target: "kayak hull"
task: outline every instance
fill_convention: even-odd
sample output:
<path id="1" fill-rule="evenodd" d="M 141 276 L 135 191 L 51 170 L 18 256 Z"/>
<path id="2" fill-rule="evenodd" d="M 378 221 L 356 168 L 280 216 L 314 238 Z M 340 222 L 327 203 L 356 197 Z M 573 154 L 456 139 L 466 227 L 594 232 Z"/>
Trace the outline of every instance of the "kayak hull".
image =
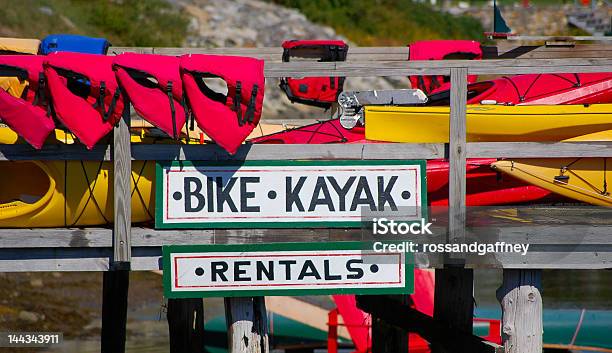
<path id="1" fill-rule="evenodd" d="M 607 185 L 612 185 L 612 161 L 607 158 L 571 158 L 561 159 L 528 159 L 506 160 L 496 162 L 491 165 L 495 170 L 524 182 L 528 183 L 557 194 L 578 201 L 600 206 L 612 206 L 612 200 Z"/>
<path id="2" fill-rule="evenodd" d="M 53 161 L 21 161 L 19 162 L 0 162 L 0 168 L 3 172 L 0 176 L 0 227 L 12 228 L 49 227 L 73 227 L 101 225 L 113 222 L 113 175 L 111 162 Z M 155 162 L 134 161 L 132 165 L 132 179 L 131 183 L 132 197 L 132 222 L 150 221 L 154 212 L 154 192 Z"/>
<path id="3" fill-rule="evenodd" d="M 606 134 L 600 132 L 612 129 L 612 104 L 597 105 L 525 106 L 469 105 L 466 112 L 467 142 L 525 141 L 561 141 L 599 132 L 601 138 L 612 138 L 612 131 Z M 366 139 L 391 142 L 426 143 L 448 143 L 450 107 L 366 107 L 365 113 L 366 123 Z"/>

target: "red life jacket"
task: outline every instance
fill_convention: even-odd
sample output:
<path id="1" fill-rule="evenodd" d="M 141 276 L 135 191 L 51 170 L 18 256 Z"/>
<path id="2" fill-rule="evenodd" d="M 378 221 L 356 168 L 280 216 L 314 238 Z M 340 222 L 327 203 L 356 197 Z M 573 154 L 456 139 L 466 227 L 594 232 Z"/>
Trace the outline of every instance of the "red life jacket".
<path id="1" fill-rule="evenodd" d="M 300 103 L 324 108 L 328 108 L 337 100 L 338 96 L 342 91 L 345 77 L 307 77 L 305 78 L 282 78 L 280 82 L 280 86 L 292 103 L 296 102 Z M 282 46 L 284 49 L 282 58 L 283 62 L 289 62 L 291 56 L 298 56 L 300 50 L 309 49 L 313 49 L 321 53 L 319 61 L 322 62 L 345 61 L 348 50 L 348 46 L 344 41 L 338 40 L 292 40 L 283 42 Z"/>
<path id="2" fill-rule="evenodd" d="M 126 93 L 135 109 L 142 118 L 148 121 L 175 139 L 180 138 L 180 133 L 186 121 L 185 111 L 182 105 L 183 99 L 183 93 L 182 84 L 179 72 L 179 58 L 171 56 L 129 53 L 125 53 L 115 57 L 113 67 L 122 88 Z"/>
<path id="3" fill-rule="evenodd" d="M 0 88 L 0 119 L 20 136 L 36 149 L 40 149 L 49 134 L 53 130 L 55 125 L 51 116 L 47 114 L 45 94 L 45 81 L 43 73 L 43 63 L 44 57 L 32 55 L 6 55 L 0 57 L 0 76 L 7 77 L 16 77 L 22 81 L 27 81 L 28 85 L 21 97 L 15 97 Z"/>
<path id="4" fill-rule="evenodd" d="M 265 85 L 264 70 L 264 61 L 252 58 L 231 56 L 201 55 L 183 55 L 180 60 L 181 75 L 190 107 L 200 128 L 219 145 L 231 154 L 235 153 L 240 145 L 248 136 L 259 122 L 262 111 Z M 220 78 L 226 83 L 228 90 L 227 95 L 215 92 L 208 88 L 202 78 Z"/>
<path id="5" fill-rule="evenodd" d="M 108 134 L 121 117 L 124 105 L 121 93 L 112 69 L 112 58 L 102 55 L 62 52 L 48 54 L 44 67 L 52 100 L 52 106 L 57 118 L 84 144 L 90 149 L 102 138 Z"/>
<path id="6" fill-rule="evenodd" d="M 468 40 L 433 40 L 429 41 L 418 41 L 409 45 L 409 60 L 443 60 L 448 59 L 481 60 L 483 55 L 480 43 Z M 449 76 L 436 75 L 432 76 L 409 76 L 412 88 L 417 88 L 428 94 L 440 90 L 449 89 L 448 85 L 450 80 Z M 467 80 L 469 84 L 477 81 L 477 75 L 468 75 Z"/>

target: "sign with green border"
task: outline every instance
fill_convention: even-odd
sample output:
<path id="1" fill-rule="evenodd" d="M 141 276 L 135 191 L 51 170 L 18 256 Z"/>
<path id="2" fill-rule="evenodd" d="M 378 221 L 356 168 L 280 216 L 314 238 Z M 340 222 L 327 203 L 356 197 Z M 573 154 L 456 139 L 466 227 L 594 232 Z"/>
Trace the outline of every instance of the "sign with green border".
<path id="1" fill-rule="evenodd" d="M 176 161 L 157 164 L 156 179 L 156 228 L 302 228 L 325 227 L 359 227 L 365 213 L 380 213 L 398 220 L 417 221 L 427 217 L 426 168 L 425 161 L 379 160 L 356 161 L 348 160 L 318 161 L 281 161 L 207 162 L 200 163 Z"/>
<path id="2" fill-rule="evenodd" d="M 172 245 L 163 247 L 163 280 L 165 297 L 172 298 L 228 297 L 284 295 L 344 294 L 409 294 L 413 292 L 413 262 L 405 260 L 412 254 L 384 252 L 375 252 L 370 243 L 360 242 L 332 242 L 328 243 L 293 243 L 226 245 Z"/>

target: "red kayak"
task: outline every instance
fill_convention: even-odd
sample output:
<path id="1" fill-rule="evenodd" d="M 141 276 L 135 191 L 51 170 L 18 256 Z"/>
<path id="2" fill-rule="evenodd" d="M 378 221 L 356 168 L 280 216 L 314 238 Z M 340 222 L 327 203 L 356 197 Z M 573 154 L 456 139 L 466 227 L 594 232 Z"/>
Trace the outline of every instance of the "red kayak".
<path id="1" fill-rule="evenodd" d="M 496 161 L 495 159 L 470 159 L 467 163 L 467 192 L 466 201 L 468 206 L 478 206 L 512 204 L 532 202 L 551 202 L 557 197 L 550 192 L 538 187 L 522 183 L 516 179 L 500 175 L 490 168 L 490 164 Z M 338 119 L 332 119 L 252 139 L 250 142 L 260 144 L 316 144 L 339 143 L 377 143 L 365 139 L 365 132 L 363 127 L 356 127 L 348 131 L 342 127 Z M 432 206 L 448 205 L 448 176 L 449 166 L 448 161 L 439 159 L 427 161 L 428 197 Z"/>
<path id="2" fill-rule="evenodd" d="M 524 105 L 547 104 L 592 104 L 612 102 L 612 73 L 585 73 L 583 74 L 541 74 L 519 75 L 481 82 L 468 85 L 468 104 L 477 104 L 489 99 L 498 103 Z M 517 180 L 502 176 L 492 170 L 489 165 L 496 159 L 469 159 L 467 163 L 467 190 L 466 203 L 470 206 L 480 206 L 525 203 L 548 203 L 562 200 L 559 196 L 536 186 L 524 184 Z M 377 143 L 374 141 L 366 141 L 364 127 L 356 127 L 351 130 L 344 129 L 337 118 L 253 139 L 251 143 L 296 144 L 352 143 Z M 428 194 L 431 205 L 448 205 L 448 162 L 440 159 L 427 161 Z M 428 96 L 432 105 L 449 105 L 449 90 L 447 89 Z"/>
<path id="3" fill-rule="evenodd" d="M 468 159 L 466 166 L 466 206 L 483 206 L 528 203 L 549 203 L 562 200 L 559 196 L 539 187 L 527 184 L 516 179 L 499 174 L 493 171 L 490 166 L 497 159 Z M 448 205 L 448 194 L 449 162 L 441 159 L 427 161 L 427 176 L 428 198 L 432 206 L 443 206 Z"/>
<path id="4" fill-rule="evenodd" d="M 567 74 L 538 74 L 518 75 L 470 84 L 468 86 L 468 104 L 479 104 L 485 100 L 494 101 L 499 104 L 520 105 L 547 105 L 570 104 L 589 104 L 608 103 L 612 102 L 612 73 L 591 73 Z M 440 106 L 449 105 L 449 88 L 447 84 L 429 96 L 429 104 Z"/>

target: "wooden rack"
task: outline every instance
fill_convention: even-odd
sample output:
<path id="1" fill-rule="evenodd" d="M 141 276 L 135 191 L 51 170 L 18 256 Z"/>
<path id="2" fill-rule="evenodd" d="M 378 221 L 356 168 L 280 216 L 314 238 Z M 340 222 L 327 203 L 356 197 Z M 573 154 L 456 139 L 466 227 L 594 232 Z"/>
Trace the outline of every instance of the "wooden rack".
<path id="1" fill-rule="evenodd" d="M 449 195 L 449 226 L 448 239 L 457 242 L 465 238 L 466 208 L 466 157 L 612 157 L 612 142 L 552 143 L 525 142 L 507 143 L 466 143 L 466 103 L 468 74 L 500 75 L 511 74 L 612 72 L 612 51 L 610 47 L 591 45 L 577 46 L 573 48 L 544 47 L 488 48 L 489 57 L 496 53 L 495 59 L 479 61 L 406 61 L 409 48 L 350 48 L 347 62 L 315 62 L 281 63 L 281 48 L 220 48 L 216 49 L 160 48 L 110 48 L 110 54 L 130 51 L 171 55 L 190 53 L 206 53 L 253 56 L 266 59 L 265 75 L 268 79 L 289 76 L 342 76 L 349 77 L 372 76 L 445 75 L 451 76 L 450 144 L 376 144 L 324 145 L 244 145 L 234 157 L 214 145 L 130 145 L 128 110 L 114 131 L 113 145 L 108 146 L 98 145 L 90 152 L 80 145 L 47 145 L 39 152 L 26 145 L 0 145 L 0 160 L 108 160 L 114 163 L 114 224 L 112 228 L 58 229 L 0 229 L 0 272 L 31 271 L 100 271 L 161 270 L 161 246 L 165 244 L 230 244 L 252 242 L 306 241 L 330 239 L 337 240 L 349 239 L 356 234 L 353 230 L 309 229 L 304 230 L 260 229 L 172 231 L 133 227 L 130 221 L 130 180 L 132 160 L 270 160 L 297 159 L 305 160 L 340 159 L 421 159 L 448 158 L 450 162 Z M 505 310 L 511 297 L 518 305 L 513 315 L 505 311 L 503 325 L 507 352 L 541 352 L 541 298 L 539 293 L 540 269 L 545 268 L 574 268 L 595 269 L 612 268 L 612 226 L 580 226 L 562 227 L 534 225 L 529 227 L 499 229 L 501 241 L 516 242 L 518 232 L 537 244 L 553 237 L 561 244 L 572 245 L 561 248 L 543 246 L 520 261 L 499 255 L 496 264 L 505 270 L 500 300 Z M 435 320 L 442 320 L 459 331 L 471 332 L 472 301 L 471 292 L 473 277 L 470 268 L 445 266 L 441 260 L 431 256 L 420 263 L 422 267 L 437 268 Z M 555 256 L 566 256 L 567 262 L 551 261 Z M 105 292 L 105 300 L 113 301 L 113 295 Z M 544 58 L 551 56 L 568 56 L 563 59 Z M 517 336 L 514 332 L 529 332 L 524 336 Z M 477 351 L 490 351 L 480 346 Z"/>

